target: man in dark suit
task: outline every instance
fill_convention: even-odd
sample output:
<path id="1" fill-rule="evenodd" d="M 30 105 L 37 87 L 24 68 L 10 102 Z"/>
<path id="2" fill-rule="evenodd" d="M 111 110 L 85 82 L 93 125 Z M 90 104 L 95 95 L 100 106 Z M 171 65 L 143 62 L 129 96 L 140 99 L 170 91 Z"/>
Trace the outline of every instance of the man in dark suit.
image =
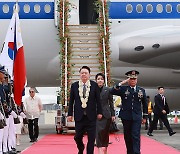
<path id="1" fill-rule="evenodd" d="M 83 66 L 80 70 L 80 80 L 72 84 L 71 89 L 70 95 L 70 99 L 68 113 L 68 121 L 72 121 L 73 117 L 73 113 L 74 113 L 75 127 L 76 135 L 75 133 L 74 139 L 77 145 L 78 150 L 79 150 L 78 154 L 83 154 L 84 146 L 82 139 L 83 141 L 83 136 L 85 132 L 87 132 L 88 138 L 87 150 L 87 154 L 93 154 L 94 152 L 94 147 L 96 128 L 96 118 L 101 119 L 102 117 L 102 110 L 100 102 L 100 91 L 98 86 L 96 82 L 89 80 L 90 76 L 90 68 L 86 66 Z"/>
<path id="2" fill-rule="evenodd" d="M 134 70 L 130 71 L 129 71 L 125 74 L 128 78 L 112 88 L 111 90 L 111 94 L 121 96 L 122 101 L 122 105 L 121 109 L 119 113 L 119 117 L 121 118 L 123 125 L 124 137 L 126 145 L 127 150 L 127 154 L 140 154 L 140 135 L 141 123 L 145 123 L 146 122 L 146 118 L 148 114 L 148 111 L 146 98 L 146 94 L 144 89 L 136 85 L 137 83 L 137 77 L 139 73 L 138 71 Z M 143 119 L 142 116 L 142 112 L 141 108 L 143 105 Z M 125 86 L 121 86 L 126 83 L 129 85 Z"/>
<path id="3" fill-rule="evenodd" d="M 152 136 L 153 136 L 152 133 L 154 129 L 157 125 L 158 119 L 161 119 L 164 124 L 168 130 L 170 136 L 174 135 L 177 132 L 173 132 L 172 128 L 170 127 L 167 117 L 168 112 L 169 114 L 169 107 L 166 100 L 165 96 L 163 95 L 164 93 L 164 88 L 165 87 L 162 86 L 158 87 L 158 92 L 160 92 L 156 95 L 154 99 L 155 103 L 154 110 L 153 109 L 154 115 L 154 117 L 149 129 L 147 135 Z"/>

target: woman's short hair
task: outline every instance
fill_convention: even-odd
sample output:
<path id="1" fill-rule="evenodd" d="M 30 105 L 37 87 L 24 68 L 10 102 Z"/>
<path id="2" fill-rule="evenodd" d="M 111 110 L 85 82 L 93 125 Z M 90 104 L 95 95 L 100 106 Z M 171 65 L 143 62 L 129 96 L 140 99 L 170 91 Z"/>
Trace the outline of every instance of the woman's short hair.
<path id="1" fill-rule="evenodd" d="M 98 76 L 102 76 L 102 77 L 105 81 L 105 75 L 102 73 L 98 73 L 97 75 L 96 73 L 95 80 L 97 80 Z"/>

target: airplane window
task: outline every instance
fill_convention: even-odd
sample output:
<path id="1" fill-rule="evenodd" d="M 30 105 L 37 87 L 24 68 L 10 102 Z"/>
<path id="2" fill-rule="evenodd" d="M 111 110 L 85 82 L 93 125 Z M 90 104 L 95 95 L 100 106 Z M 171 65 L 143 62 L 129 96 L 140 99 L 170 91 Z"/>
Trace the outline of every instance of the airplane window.
<path id="1" fill-rule="evenodd" d="M 143 50 L 144 48 L 144 46 L 138 46 L 134 48 L 134 50 L 139 51 Z"/>
<path id="2" fill-rule="evenodd" d="M 156 43 L 158 44 L 154 44 L 152 47 L 152 48 L 157 49 L 160 47 L 160 44 Z"/>
<path id="3" fill-rule="evenodd" d="M 34 4 L 34 12 L 36 13 L 40 13 L 40 5 L 36 4 L 35 6 Z"/>
<path id="4" fill-rule="evenodd" d="M 4 14 L 5 13 L 8 13 L 9 11 L 9 6 L 6 4 L 4 4 L 2 9 L 3 9 Z"/>
<path id="5" fill-rule="evenodd" d="M 166 11 L 167 13 L 171 13 L 172 11 L 172 5 L 168 4 L 166 6 Z"/>
<path id="6" fill-rule="evenodd" d="M 159 13 L 162 13 L 163 11 L 163 6 L 160 4 L 159 3 L 156 7 L 156 11 Z"/>
<path id="7" fill-rule="evenodd" d="M 177 7 L 177 12 L 180 13 L 180 4 L 178 4 Z"/>
<path id="8" fill-rule="evenodd" d="M 29 13 L 30 11 L 30 6 L 27 4 L 25 4 L 24 7 L 24 11 L 25 13 Z"/>
<path id="9" fill-rule="evenodd" d="M 150 4 L 149 3 L 146 7 L 146 11 L 149 13 L 152 13 L 153 11 L 153 6 Z"/>
<path id="10" fill-rule="evenodd" d="M 142 13 L 143 9 L 143 6 L 140 4 L 139 3 L 136 7 L 136 10 L 138 13 Z"/>
<path id="11" fill-rule="evenodd" d="M 44 7 L 44 9 L 46 13 L 50 13 L 51 9 L 51 6 L 48 4 L 47 3 Z"/>
<path id="12" fill-rule="evenodd" d="M 130 4 L 129 3 L 126 7 L 126 12 L 128 13 L 132 13 L 133 10 L 133 6 Z"/>

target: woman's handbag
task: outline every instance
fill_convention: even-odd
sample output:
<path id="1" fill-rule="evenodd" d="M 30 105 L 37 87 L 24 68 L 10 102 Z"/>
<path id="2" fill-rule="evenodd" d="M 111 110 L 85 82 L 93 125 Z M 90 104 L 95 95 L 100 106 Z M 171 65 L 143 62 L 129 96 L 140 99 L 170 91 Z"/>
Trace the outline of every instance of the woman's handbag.
<path id="1" fill-rule="evenodd" d="M 110 129 L 110 133 L 118 132 L 119 130 L 117 126 L 116 122 L 113 121 L 111 124 Z"/>
<path id="2" fill-rule="evenodd" d="M 15 118 L 14 119 L 14 124 L 19 124 L 20 122 L 19 117 Z"/>
<path id="3" fill-rule="evenodd" d="M 21 133 L 24 134 L 28 134 L 28 125 L 26 124 L 24 124 L 21 129 Z"/>

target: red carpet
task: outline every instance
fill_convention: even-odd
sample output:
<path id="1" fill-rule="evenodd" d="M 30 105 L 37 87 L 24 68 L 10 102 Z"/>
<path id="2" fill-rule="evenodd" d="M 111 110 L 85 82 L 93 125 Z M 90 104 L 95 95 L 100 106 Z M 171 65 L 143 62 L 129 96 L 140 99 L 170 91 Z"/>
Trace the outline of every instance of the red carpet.
<path id="1" fill-rule="evenodd" d="M 30 147 L 22 152 L 22 154 L 77 154 L 77 149 L 74 141 L 73 138 L 74 135 L 65 135 L 49 134 L 51 135 L 47 135 L 34 144 Z M 143 136 L 141 138 L 141 153 L 144 154 L 180 154 L 180 151 L 178 151 L 175 149 L 169 146 L 165 145 L 147 137 Z M 109 154 L 126 154 L 125 144 L 124 142 L 123 135 L 121 134 L 117 135 L 111 135 L 110 138 L 110 142 L 112 142 L 114 143 L 110 144 L 108 150 Z M 97 154 L 97 149 L 95 146 L 95 154 Z M 87 140 L 86 136 L 84 139 L 85 143 Z"/>

